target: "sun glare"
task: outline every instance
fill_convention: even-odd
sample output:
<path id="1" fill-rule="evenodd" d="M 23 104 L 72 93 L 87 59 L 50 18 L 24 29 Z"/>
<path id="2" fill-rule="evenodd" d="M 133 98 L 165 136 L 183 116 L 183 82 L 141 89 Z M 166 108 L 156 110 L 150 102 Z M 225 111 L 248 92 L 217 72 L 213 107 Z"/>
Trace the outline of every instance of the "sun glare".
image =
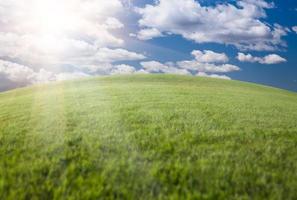
<path id="1" fill-rule="evenodd" d="M 33 43 L 35 48 L 46 54 L 50 54 L 51 56 L 65 54 L 61 49 L 65 49 L 67 45 L 64 38 L 68 38 L 69 34 L 75 34 L 82 29 L 83 24 L 85 19 L 79 11 L 79 1 L 73 0 L 66 0 L 62 1 L 56 0 L 30 0 L 26 6 L 27 9 L 23 19 L 19 19 L 22 25 L 22 29 L 26 31 L 30 34 L 34 34 L 35 38 L 31 43 Z"/>
<path id="2" fill-rule="evenodd" d="M 64 1 L 64 4 L 60 1 L 52 0 L 34 0 L 33 2 L 32 11 L 29 19 L 32 23 L 33 28 L 38 32 L 42 34 L 51 35 L 62 34 L 66 34 L 66 32 L 72 29 L 76 26 L 75 21 L 75 15 L 71 5 L 70 1 Z"/>

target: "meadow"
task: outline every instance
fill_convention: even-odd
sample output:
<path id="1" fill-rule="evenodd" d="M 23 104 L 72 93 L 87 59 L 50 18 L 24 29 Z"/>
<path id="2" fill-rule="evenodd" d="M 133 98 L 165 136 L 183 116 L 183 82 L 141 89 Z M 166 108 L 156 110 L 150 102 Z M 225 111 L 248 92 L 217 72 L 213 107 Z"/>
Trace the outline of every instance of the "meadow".
<path id="1" fill-rule="evenodd" d="M 93 78 L 39 85 L 0 93 L 0 199 L 159 199 L 297 199 L 297 93 L 250 83 L 217 79 L 170 75 L 133 75 Z"/>

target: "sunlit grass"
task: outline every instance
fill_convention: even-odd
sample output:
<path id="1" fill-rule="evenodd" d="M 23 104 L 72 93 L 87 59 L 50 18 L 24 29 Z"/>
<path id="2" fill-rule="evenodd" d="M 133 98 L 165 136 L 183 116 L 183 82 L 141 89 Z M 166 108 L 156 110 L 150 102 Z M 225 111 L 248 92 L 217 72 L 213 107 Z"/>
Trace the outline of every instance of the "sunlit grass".
<path id="1" fill-rule="evenodd" d="M 297 199 L 297 95 L 286 91 L 239 82 L 214 79 L 164 75 L 137 75 L 89 79 L 35 86 L 0 94 L 0 199 L 158 199 Z"/>

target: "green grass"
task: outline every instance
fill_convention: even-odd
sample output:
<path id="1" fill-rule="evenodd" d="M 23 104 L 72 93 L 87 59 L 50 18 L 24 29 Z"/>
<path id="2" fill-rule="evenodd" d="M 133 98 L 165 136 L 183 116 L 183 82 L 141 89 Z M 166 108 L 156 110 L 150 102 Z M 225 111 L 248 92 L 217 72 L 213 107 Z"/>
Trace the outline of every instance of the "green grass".
<path id="1" fill-rule="evenodd" d="M 133 76 L 119 76 L 80 80 L 41 85 L 0 93 L 0 199 L 221 199 L 297 199 L 297 94 L 269 87 L 235 81 L 167 75 L 137 75 Z"/>

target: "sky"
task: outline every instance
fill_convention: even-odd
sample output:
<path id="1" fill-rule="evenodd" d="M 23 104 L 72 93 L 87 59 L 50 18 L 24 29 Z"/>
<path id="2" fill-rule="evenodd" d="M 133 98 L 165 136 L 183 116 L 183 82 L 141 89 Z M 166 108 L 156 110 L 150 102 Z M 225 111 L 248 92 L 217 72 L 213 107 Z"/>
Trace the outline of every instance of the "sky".
<path id="1" fill-rule="evenodd" d="M 84 77 L 120 74 L 140 74 L 157 73 L 174 74 L 239 80 L 268 85 L 293 91 L 297 91 L 297 0 L 275 0 L 271 1 L 257 0 L 112 0 L 0 0 L 0 91 L 35 84 L 66 80 Z"/>

